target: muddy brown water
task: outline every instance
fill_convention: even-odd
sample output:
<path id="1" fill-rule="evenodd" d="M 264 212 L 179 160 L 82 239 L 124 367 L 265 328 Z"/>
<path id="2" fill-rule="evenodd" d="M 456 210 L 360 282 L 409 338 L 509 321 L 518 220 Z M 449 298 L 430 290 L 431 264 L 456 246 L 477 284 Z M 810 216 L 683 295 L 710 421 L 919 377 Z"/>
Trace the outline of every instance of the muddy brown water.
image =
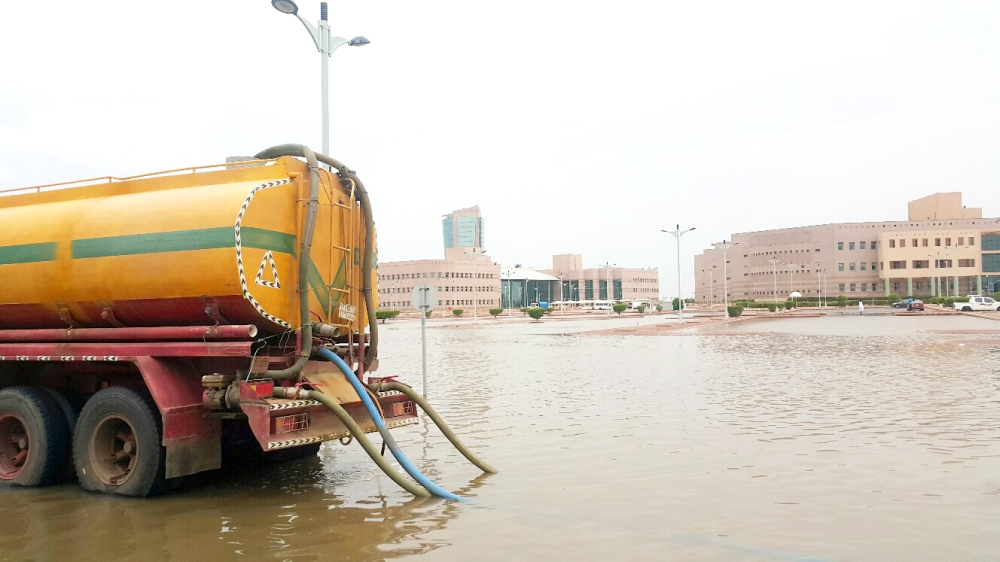
<path id="1" fill-rule="evenodd" d="M 357 445 L 326 444 L 318 457 L 281 465 L 240 467 L 152 500 L 130 500 L 81 492 L 75 485 L 0 491 L 0 560 L 366 560 L 416 558 L 431 560 L 743 560 L 776 559 L 887 560 L 998 559 L 1000 550 L 1000 346 L 961 346 L 962 330 L 996 330 L 997 322 L 960 316 L 915 318 L 842 316 L 741 322 L 718 327 L 735 337 L 710 337 L 693 330 L 672 337 L 584 336 L 581 331 L 637 324 L 637 319 L 527 322 L 485 319 L 429 329 L 430 399 L 470 447 L 502 472 L 485 477 L 465 461 L 433 427 L 424 423 L 394 432 L 404 451 L 432 480 L 473 500 L 467 503 L 413 499 L 380 473 Z M 420 385 L 419 324 L 403 320 L 382 329 L 382 374 L 397 373 L 410 384 Z"/>

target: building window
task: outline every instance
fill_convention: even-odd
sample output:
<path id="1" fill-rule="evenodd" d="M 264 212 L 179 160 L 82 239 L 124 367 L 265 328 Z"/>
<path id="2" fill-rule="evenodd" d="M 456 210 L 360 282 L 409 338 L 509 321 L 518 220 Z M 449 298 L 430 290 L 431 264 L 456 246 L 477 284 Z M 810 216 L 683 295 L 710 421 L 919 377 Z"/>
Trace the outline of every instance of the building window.
<path id="1" fill-rule="evenodd" d="M 905 239 L 900 239 L 899 242 L 899 247 L 901 248 L 905 248 L 906 246 Z"/>
<path id="2" fill-rule="evenodd" d="M 849 242 L 849 250 L 854 250 L 855 248 L 855 243 L 853 242 Z"/>
<path id="3" fill-rule="evenodd" d="M 838 250 L 843 250 L 844 248 L 844 243 L 842 242 L 838 242 Z"/>
<path id="4" fill-rule="evenodd" d="M 871 269 L 872 271 L 876 271 L 877 269 L 877 264 L 876 262 L 872 262 L 871 265 Z"/>
<path id="5" fill-rule="evenodd" d="M 867 262 L 861 262 L 860 265 L 860 270 L 862 271 L 866 271 L 866 268 Z"/>
<path id="6" fill-rule="evenodd" d="M 958 262 L 958 267 L 975 267 L 975 260 L 973 259 L 959 259 Z"/>
<path id="7" fill-rule="evenodd" d="M 939 238 L 935 238 L 935 245 L 936 247 L 940 247 L 941 245 L 941 239 Z"/>
<path id="8" fill-rule="evenodd" d="M 927 247 L 928 245 L 928 239 L 924 238 L 923 240 L 922 238 L 922 245 L 923 247 Z"/>
<path id="9" fill-rule="evenodd" d="M 878 287 L 877 283 L 873 283 L 872 286 L 872 290 L 873 292 L 877 292 L 878 291 Z"/>
<path id="10" fill-rule="evenodd" d="M 964 237 L 959 237 L 958 240 L 957 245 L 959 246 L 963 246 L 964 244 Z"/>
<path id="11" fill-rule="evenodd" d="M 890 261 L 890 269 L 906 269 L 906 262 L 904 261 Z"/>
<path id="12" fill-rule="evenodd" d="M 849 263 L 849 267 L 850 271 L 855 271 L 856 267 L 854 262 Z"/>
<path id="13" fill-rule="evenodd" d="M 852 283 L 850 285 L 850 292 L 856 292 L 856 284 Z"/>
<path id="14" fill-rule="evenodd" d="M 951 245 L 951 238 L 945 238 L 945 245 L 946 247 L 950 247 Z"/>
<path id="15" fill-rule="evenodd" d="M 1000 272 L 1000 254 L 984 254 L 982 257 L 982 271 L 991 273 Z"/>
<path id="16" fill-rule="evenodd" d="M 917 281 L 914 285 L 915 285 L 915 290 L 917 291 L 921 291 L 922 289 L 922 282 Z"/>
<path id="17" fill-rule="evenodd" d="M 975 246 L 975 239 L 974 237 L 970 237 L 969 240 L 969 245 L 971 246 Z"/>
<path id="18" fill-rule="evenodd" d="M 861 250 L 865 250 L 866 248 L 866 243 L 865 241 L 861 241 L 859 244 L 859 249 Z"/>
<path id="19" fill-rule="evenodd" d="M 918 247 L 918 239 L 914 238 L 913 240 L 912 238 L 912 245 L 914 248 Z"/>
<path id="20" fill-rule="evenodd" d="M 839 263 L 838 266 L 838 271 L 843 272 L 845 267 L 845 264 L 843 263 Z"/>
<path id="21" fill-rule="evenodd" d="M 872 241 L 870 244 L 870 246 L 871 250 L 875 250 L 877 249 L 877 245 L 876 241 Z"/>
<path id="22" fill-rule="evenodd" d="M 862 283 L 861 286 L 861 292 L 867 292 L 867 283 Z"/>
<path id="23" fill-rule="evenodd" d="M 889 242 L 889 247 L 891 248 L 896 248 L 895 239 L 890 239 Z"/>
<path id="24" fill-rule="evenodd" d="M 898 292 L 900 289 L 900 283 L 898 282 L 893 282 L 893 291 Z"/>
<path id="25" fill-rule="evenodd" d="M 839 284 L 839 289 L 838 287 L 839 292 L 843 293 L 845 290 L 845 284 Z"/>

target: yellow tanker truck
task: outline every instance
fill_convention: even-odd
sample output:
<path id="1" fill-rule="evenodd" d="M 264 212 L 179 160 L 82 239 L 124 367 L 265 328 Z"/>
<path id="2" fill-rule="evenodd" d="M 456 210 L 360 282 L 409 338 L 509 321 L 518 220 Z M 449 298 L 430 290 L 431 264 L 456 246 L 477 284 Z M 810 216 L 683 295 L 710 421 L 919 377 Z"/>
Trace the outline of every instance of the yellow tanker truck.
<path id="1" fill-rule="evenodd" d="M 440 419 L 409 386 L 370 375 L 377 367 L 375 226 L 366 190 L 357 175 L 341 163 L 298 144 L 268 148 L 245 162 L 187 168 L 125 178 L 107 177 L 0 192 L 0 485 L 39 486 L 75 477 L 88 490 L 136 496 L 155 495 L 169 479 L 220 467 L 224 446 L 256 441 L 265 457 L 286 458 L 316 453 L 323 441 L 356 439 L 395 482 L 418 496 L 438 492 L 412 472 L 417 484 L 392 470 L 364 434 L 377 430 L 389 441 L 388 429 L 415 423 L 418 404 L 439 423 Z M 447 436 L 474 462 L 489 470 L 440 423 Z"/>

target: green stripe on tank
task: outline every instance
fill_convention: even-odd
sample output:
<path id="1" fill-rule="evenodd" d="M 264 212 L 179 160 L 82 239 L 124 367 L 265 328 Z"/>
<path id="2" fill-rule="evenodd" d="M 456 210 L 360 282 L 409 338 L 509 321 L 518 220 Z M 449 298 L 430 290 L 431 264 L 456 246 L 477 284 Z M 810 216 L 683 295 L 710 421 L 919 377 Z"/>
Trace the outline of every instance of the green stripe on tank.
<path id="1" fill-rule="evenodd" d="M 143 254 L 227 248 L 235 247 L 235 233 L 233 227 L 218 227 L 214 228 L 169 232 L 118 236 L 76 240 L 72 242 L 71 250 L 73 259 L 95 258 Z M 241 231 L 241 239 L 243 247 L 248 247 L 269 250 L 295 255 L 295 236 L 275 231 L 248 227 L 243 227 Z"/>
<path id="2" fill-rule="evenodd" d="M 0 265 L 32 263 L 50 261 L 54 261 L 56 256 L 57 243 L 53 242 L 5 246 L 0 246 Z"/>
<path id="3" fill-rule="evenodd" d="M 308 283 L 324 312 L 330 310 L 330 304 L 332 299 L 334 305 L 338 305 L 343 295 L 340 291 L 332 291 L 325 282 L 314 262 L 310 259 L 307 277 Z M 331 286 L 344 286 L 344 272 L 345 260 L 342 259 L 332 282 Z"/>

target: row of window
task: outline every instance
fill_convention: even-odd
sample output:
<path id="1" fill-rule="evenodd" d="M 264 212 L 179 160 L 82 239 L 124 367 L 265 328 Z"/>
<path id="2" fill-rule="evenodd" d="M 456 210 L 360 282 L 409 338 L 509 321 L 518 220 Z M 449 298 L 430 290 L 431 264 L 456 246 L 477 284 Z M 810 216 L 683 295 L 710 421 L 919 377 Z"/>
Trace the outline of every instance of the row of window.
<path id="1" fill-rule="evenodd" d="M 471 286 L 440 286 L 435 288 L 436 290 L 444 292 L 471 292 L 475 291 L 484 292 L 492 292 L 500 290 L 496 287 L 481 287 L 475 288 Z M 392 294 L 403 293 L 408 294 L 412 291 L 412 287 L 380 287 L 378 292 L 383 293 Z"/>
<path id="2" fill-rule="evenodd" d="M 868 283 L 860 283 L 860 292 L 868 292 Z M 850 292 L 857 292 L 858 285 L 854 283 L 850 283 L 849 288 Z M 871 292 L 877 292 L 879 287 L 878 283 L 871 283 Z M 846 285 L 842 283 L 843 284 L 839 284 L 839 292 L 844 293 L 846 290 Z"/>
<path id="3" fill-rule="evenodd" d="M 860 271 L 866 271 L 868 266 L 867 262 L 860 262 Z M 845 263 L 838 263 L 838 272 L 845 272 Z M 849 262 L 849 271 L 856 271 L 856 266 L 855 262 Z M 875 262 L 871 262 L 871 271 L 878 271 L 878 264 Z"/>
<path id="4" fill-rule="evenodd" d="M 913 260 L 911 265 L 913 269 L 930 269 L 930 260 Z M 934 261 L 935 263 L 934 268 L 953 268 L 953 260 L 949 259 L 939 259 Z M 958 259 L 958 267 L 976 267 L 976 259 Z M 890 261 L 890 269 L 907 269 L 907 261 Z"/>
<path id="5" fill-rule="evenodd" d="M 494 278 L 494 275 L 490 273 L 478 273 L 446 272 L 422 272 L 424 273 L 401 274 L 391 274 L 379 275 L 379 280 L 415 279 L 422 278 Z"/>
<path id="6" fill-rule="evenodd" d="M 875 250 L 877 249 L 877 241 L 872 241 L 869 243 L 865 241 L 862 241 L 858 243 L 859 245 L 859 249 L 862 250 L 868 249 L 870 243 L 870 249 Z M 855 250 L 855 242 L 848 242 L 848 250 Z M 838 250 L 843 252 L 845 243 L 843 242 L 838 242 Z"/>
<path id="7" fill-rule="evenodd" d="M 456 299 L 452 300 L 442 299 L 438 301 L 438 306 L 466 305 L 471 306 L 474 301 L 470 299 Z M 411 305 L 410 301 L 395 301 L 393 302 L 380 302 L 379 307 L 382 308 L 410 307 Z M 479 305 L 499 305 L 499 301 L 494 299 L 480 299 L 478 302 Z"/>
<path id="8" fill-rule="evenodd" d="M 929 239 L 925 238 L 921 239 L 913 238 L 911 240 L 911 247 L 918 247 L 918 242 L 921 247 L 929 247 Z M 952 246 L 952 237 L 943 238 L 945 248 Z M 957 246 L 965 246 L 966 237 L 957 237 Z M 905 239 L 898 239 L 898 247 L 905 248 L 907 240 Z M 934 238 L 934 246 L 938 247 L 942 246 L 942 238 Z M 889 239 L 889 247 L 893 248 L 897 247 L 897 239 Z M 975 246 L 975 237 L 968 237 L 968 246 Z"/>

